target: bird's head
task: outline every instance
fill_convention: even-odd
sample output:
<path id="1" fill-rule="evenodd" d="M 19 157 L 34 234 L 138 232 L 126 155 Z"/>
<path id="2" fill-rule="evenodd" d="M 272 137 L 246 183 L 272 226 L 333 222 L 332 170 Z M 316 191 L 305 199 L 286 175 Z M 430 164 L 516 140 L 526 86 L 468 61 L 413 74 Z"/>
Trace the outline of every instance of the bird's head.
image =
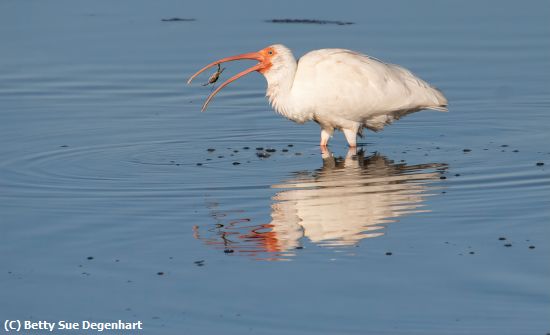
<path id="1" fill-rule="evenodd" d="M 207 106 L 214 96 L 222 89 L 230 83 L 252 72 L 256 71 L 261 73 L 269 80 L 270 77 L 280 72 L 289 57 L 293 60 L 295 60 L 290 50 L 284 46 L 279 44 L 275 44 L 258 51 L 223 58 L 209 64 L 201 69 L 189 78 L 188 84 L 201 73 L 210 68 L 219 64 L 231 61 L 246 59 L 257 60 L 259 63 L 233 76 L 219 86 L 216 90 L 211 93 L 203 105 L 202 111 L 206 110 Z"/>

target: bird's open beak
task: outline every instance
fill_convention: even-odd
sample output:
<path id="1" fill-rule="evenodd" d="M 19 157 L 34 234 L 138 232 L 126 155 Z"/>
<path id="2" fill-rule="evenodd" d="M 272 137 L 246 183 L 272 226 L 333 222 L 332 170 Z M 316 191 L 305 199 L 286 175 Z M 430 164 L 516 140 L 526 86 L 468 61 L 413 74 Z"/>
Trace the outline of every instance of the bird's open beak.
<path id="1" fill-rule="evenodd" d="M 246 59 L 256 60 L 260 62 L 254 66 L 247 69 L 233 76 L 223 83 L 214 91 L 210 94 L 205 102 L 202 107 L 201 111 L 204 112 L 206 109 L 209 103 L 218 92 L 230 83 L 252 72 L 257 71 L 261 71 L 268 67 L 269 59 L 265 57 L 263 53 L 259 52 L 252 52 L 239 55 L 223 58 L 211 63 L 204 67 L 200 70 L 190 77 L 187 83 L 190 84 L 192 80 L 196 77 L 201 73 L 210 68 L 219 64 L 231 61 Z"/>

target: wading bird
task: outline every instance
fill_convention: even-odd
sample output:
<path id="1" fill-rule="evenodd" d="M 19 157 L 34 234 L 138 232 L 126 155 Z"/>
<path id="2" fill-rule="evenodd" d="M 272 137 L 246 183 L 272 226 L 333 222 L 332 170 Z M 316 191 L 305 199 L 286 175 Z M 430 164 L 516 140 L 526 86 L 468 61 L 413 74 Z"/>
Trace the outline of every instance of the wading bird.
<path id="1" fill-rule="evenodd" d="M 377 132 L 389 124 L 405 115 L 424 109 L 447 111 L 447 100 L 441 91 L 422 80 L 403 67 L 385 63 L 373 57 L 349 50 L 341 49 L 322 49 L 309 52 L 297 61 L 290 50 L 285 46 L 277 44 L 265 48 L 259 51 L 223 58 L 209 64 L 189 78 L 188 83 L 201 73 L 209 68 L 225 62 L 244 59 L 257 60 L 259 63 L 231 77 L 210 94 L 202 108 L 203 112 L 214 96 L 228 84 L 249 73 L 257 71 L 264 75 L 268 84 L 266 95 L 275 111 L 294 122 L 301 123 L 313 120 L 321 126 L 321 147 L 325 149 L 335 129 L 342 130 L 350 147 L 356 147 L 356 135 L 362 136 L 363 127 Z"/>

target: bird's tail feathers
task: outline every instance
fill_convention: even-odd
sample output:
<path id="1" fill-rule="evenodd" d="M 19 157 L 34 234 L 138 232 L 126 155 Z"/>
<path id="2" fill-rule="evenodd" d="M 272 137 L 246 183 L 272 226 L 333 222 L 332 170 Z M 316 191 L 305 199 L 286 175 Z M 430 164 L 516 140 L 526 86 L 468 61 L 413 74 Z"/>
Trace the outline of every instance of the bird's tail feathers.
<path id="1" fill-rule="evenodd" d="M 432 86 L 432 95 L 433 93 L 435 99 L 433 99 L 432 106 L 426 107 L 428 109 L 439 111 L 447 112 L 448 110 L 447 105 L 448 107 L 448 102 L 442 91 L 437 88 Z"/>
<path id="2" fill-rule="evenodd" d="M 426 109 L 434 110 L 443 112 L 447 112 L 448 110 L 447 105 L 442 105 L 440 106 L 434 106 L 426 107 Z"/>

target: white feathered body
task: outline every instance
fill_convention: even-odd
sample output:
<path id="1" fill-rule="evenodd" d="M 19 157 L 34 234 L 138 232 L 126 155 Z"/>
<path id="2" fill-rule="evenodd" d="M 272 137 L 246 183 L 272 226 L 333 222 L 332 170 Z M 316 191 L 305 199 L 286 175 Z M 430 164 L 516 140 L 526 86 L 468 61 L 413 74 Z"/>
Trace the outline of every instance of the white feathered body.
<path id="1" fill-rule="evenodd" d="M 268 82 L 267 97 L 276 111 L 287 118 L 299 123 L 313 120 L 320 124 L 323 129 L 351 129 L 360 133 L 363 127 L 376 131 L 381 130 L 384 126 L 405 115 L 423 109 L 446 111 L 447 100 L 441 92 L 402 67 L 385 63 L 369 56 L 345 49 L 324 49 L 312 51 L 303 56 L 297 62 L 289 49 L 281 45 L 275 45 L 276 54 L 269 70 L 263 73 Z"/>

